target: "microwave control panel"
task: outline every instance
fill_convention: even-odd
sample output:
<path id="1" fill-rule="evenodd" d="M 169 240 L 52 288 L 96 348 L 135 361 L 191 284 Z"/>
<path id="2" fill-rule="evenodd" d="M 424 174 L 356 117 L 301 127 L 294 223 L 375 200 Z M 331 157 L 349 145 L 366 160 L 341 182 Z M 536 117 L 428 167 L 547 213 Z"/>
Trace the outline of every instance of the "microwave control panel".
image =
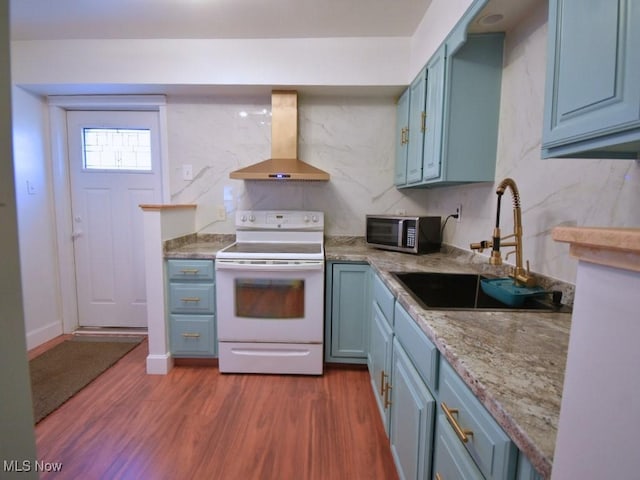
<path id="1" fill-rule="evenodd" d="M 406 241 L 406 246 L 409 247 L 415 247 L 416 235 L 416 230 L 415 226 L 410 226 L 407 228 Z"/>

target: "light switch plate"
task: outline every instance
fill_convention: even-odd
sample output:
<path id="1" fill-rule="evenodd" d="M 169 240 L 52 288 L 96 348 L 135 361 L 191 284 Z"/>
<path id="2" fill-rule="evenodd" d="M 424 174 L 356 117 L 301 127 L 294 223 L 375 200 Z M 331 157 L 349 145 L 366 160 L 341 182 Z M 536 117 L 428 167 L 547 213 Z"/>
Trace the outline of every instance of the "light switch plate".
<path id="1" fill-rule="evenodd" d="M 182 176 L 183 180 L 188 181 L 193 180 L 193 172 L 192 165 L 190 164 L 183 164 L 182 167 Z"/>

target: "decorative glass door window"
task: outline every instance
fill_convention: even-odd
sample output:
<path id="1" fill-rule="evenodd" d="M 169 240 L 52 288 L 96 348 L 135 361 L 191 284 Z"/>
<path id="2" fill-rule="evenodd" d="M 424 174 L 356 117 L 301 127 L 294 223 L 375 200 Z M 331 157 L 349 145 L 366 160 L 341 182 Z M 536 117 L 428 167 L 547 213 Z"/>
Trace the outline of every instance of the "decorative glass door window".
<path id="1" fill-rule="evenodd" d="M 83 170 L 144 171 L 148 172 L 152 171 L 150 130 L 146 129 L 100 128 L 82 128 Z"/>
<path id="2" fill-rule="evenodd" d="M 235 279 L 235 308 L 237 317 L 272 319 L 291 319 L 304 317 L 304 280 L 300 279 Z"/>

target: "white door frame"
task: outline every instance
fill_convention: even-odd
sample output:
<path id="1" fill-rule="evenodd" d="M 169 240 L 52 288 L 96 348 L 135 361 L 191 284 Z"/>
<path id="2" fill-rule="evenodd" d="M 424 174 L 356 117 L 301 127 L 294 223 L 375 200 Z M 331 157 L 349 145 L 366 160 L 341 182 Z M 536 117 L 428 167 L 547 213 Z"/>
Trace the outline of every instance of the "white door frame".
<path id="1" fill-rule="evenodd" d="M 161 95 L 86 96 L 52 96 L 48 98 L 51 142 L 51 172 L 53 188 L 53 213 L 56 232 L 58 259 L 58 272 L 60 285 L 63 326 L 63 333 L 71 333 L 79 326 L 78 313 L 78 304 L 74 263 L 74 252 L 72 236 L 72 219 L 66 117 L 67 110 L 117 110 L 140 111 L 157 111 L 159 122 L 161 169 L 161 187 L 160 192 L 163 203 L 170 203 L 168 184 L 169 172 L 166 103 L 165 97 Z"/>

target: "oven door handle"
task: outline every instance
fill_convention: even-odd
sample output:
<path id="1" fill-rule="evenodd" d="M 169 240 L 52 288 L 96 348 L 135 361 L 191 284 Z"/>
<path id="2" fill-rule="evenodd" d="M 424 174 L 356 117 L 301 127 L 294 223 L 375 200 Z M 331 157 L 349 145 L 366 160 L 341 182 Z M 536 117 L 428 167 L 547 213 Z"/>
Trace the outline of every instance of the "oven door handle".
<path id="1" fill-rule="evenodd" d="M 322 270 L 324 267 L 324 261 L 302 261 L 294 263 L 274 263 L 264 262 L 260 263 L 256 262 L 255 263 L 249 260 L 245 261 L 223 260 L 215 260 L 216 270 L 227 270 L 260 271 L 313 271 Z"/>

